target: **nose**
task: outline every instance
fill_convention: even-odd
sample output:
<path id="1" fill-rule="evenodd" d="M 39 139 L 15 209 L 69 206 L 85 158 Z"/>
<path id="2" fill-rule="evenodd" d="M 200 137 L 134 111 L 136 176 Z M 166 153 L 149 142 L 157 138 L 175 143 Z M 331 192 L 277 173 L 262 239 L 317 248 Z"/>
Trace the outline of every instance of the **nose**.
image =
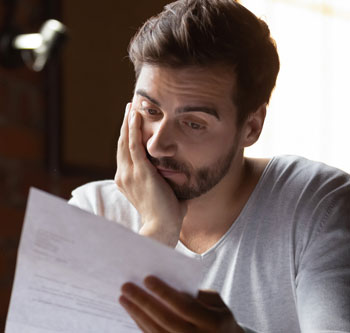
<path id="1" fill-rule="evenodd" d="M 158 122 L 154 122 L 151 126 L 150 131 L 148 135 L 147 142 L 147 150 L 150 155 L 155 158 L 167 157 L 171 157 L 175 155 L 177 148 L 175 137 L 175 130 L 169 122 L 163 118 L 163 120 Z"/>

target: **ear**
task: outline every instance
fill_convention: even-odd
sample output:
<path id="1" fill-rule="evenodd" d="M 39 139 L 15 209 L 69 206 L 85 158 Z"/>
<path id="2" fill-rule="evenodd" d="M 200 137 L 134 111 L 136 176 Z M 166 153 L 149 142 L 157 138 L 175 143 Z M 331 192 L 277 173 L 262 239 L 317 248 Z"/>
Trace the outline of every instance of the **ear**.
<path id="1" fill-rule="evenodd" d="M 242 130 L 242 145 L 243 147 L 247 147 L 253 145 L 258 139 L 261 133 L 266 115 L 266 103 L 265 103 L 259 107 L 255 112 L 250 113 L 246 121 L 244 122 Z"/>

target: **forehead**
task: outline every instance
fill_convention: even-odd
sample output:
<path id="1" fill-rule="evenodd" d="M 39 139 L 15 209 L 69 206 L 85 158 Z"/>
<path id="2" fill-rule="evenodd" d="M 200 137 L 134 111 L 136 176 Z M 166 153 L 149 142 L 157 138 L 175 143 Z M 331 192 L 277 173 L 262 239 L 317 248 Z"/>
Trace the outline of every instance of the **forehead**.
<path id="1" fill-rule="evenodd" d="M 196 102 L 218 104 L 229 104 L 232 108 L 233 102 L 232 98 L 235 87 L 235 79 L 233 71 L 219 66 L 208 68 L 199 67 L 171 68 L 162 66 L 144 65 L 137 80 L 135 91 L 139 89 L 145 90 L 151 96 L 157 99 L 175 100 L 178 102 Z"/>

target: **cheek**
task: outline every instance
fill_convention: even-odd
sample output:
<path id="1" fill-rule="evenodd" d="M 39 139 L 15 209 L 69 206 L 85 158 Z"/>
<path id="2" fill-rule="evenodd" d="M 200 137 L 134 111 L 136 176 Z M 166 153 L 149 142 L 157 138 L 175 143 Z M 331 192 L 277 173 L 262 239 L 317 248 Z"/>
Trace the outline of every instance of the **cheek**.
<path id="1" fill-rule="evenodd" d="M 179 148 L 179 154 L 184 158 L 189 161 L 194 168 L 202 167 L 207 165 L 217 158 L 218 154 L 218 147 L 211 141 L 207 141 L 205 140 L 200 143 L 190 144 L 189 143 L 181 145 Z"/>
<path id="2" fill-rule="evenodd" d="M 223 138 L 219 135 L 210 137 L 206 140 L 203 140 L 201 143 L 193 145 L 187 145 L 187 153 L 191 158 L 194 164 L 198 166 L 200 165 L 204 166 L 205 165 L 209 165 L 218 160 L 227 150 L 232 144 L 230 138 Z"/>

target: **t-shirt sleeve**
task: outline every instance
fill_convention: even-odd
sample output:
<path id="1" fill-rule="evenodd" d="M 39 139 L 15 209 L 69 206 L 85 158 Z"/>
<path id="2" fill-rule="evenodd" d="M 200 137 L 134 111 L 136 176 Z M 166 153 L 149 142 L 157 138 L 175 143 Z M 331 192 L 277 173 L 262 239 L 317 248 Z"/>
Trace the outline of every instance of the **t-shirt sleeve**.
<path id="1" fill-rule="evenodd" d="M 72 196 L 68 202 L 69 203 L 89 212 L 103 217 L 107 219 L 118 223 L 136 232 L 140 230 L 142 224 L 141 222 L 141 218 L 136 210 L 127 199 L 117 188 L 113 180 L 105 180 L 103 181 L 98 181 L 89 183 L 79 187 L 72 192 Z"/>
<path id="2" fill-rule="evenodd" d="M 72 192 L 72 196 L 68 202 L 70 204 L 97 215 L 103 215 L 99 212 L 101 211 L 100 203 L 103 199 L 101 196 L 101 194 L 99 182 L 94 182 L 82 186 L 77 188 Z"/>
<path id="3" fill-rule="evenodd" d="M 297 272 L 296 281 L 296 296 L 298 313 L 301 331 L 309 333 L 318 332 L 350 332 L 350 185 L 342 187 L 331 194 L 331 200 L 323 200 L 328 203 L 325 208 L 322 199 L 315 211 L 318 211 L 311 217 L 317 219 L 315 226 L 305 244 Z M 317 212 L 322 210 L 322 215 Z"/>

